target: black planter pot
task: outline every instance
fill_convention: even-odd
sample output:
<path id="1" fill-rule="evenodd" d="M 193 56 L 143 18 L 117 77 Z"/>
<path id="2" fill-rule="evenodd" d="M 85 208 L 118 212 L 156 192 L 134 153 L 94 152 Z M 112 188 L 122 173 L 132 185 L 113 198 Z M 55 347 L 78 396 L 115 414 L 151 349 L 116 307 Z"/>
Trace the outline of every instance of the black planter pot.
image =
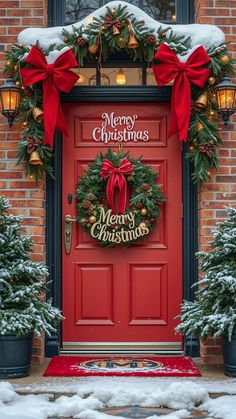
<path id="1" fill-rule="evenodd" d="M 223 346 L 224 366 L 224 374 L 230 377 L 236 377 L 236 328 L 235 326 L 233 332 L 232 336 L 231 341 L 229 341 L 227 336 L 224 336 L 223 341 Z"/>
<path id="2" fill-rule="evenodd" d="M 6 335 L 0 336 L 0 379 L 4 378 L 8 379 L 25 377 L 29 375 L 30 364 L 32 351 L 32 335 L 24 336 Z"/>

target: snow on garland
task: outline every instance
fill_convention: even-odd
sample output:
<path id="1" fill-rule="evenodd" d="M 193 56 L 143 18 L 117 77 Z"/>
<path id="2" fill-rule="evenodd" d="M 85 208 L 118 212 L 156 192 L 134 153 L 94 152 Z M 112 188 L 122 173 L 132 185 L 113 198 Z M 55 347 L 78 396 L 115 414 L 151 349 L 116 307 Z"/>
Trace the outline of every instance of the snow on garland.
<path id="1" fill-rule="evenodd" d="M 94 162 L 89 164 L 89 168 L 81 178 L 77 186 L 77 219 L 82 225 L 85 231 L 92 237 L 98 240 L 102 246 L 110 247 L 119 245 L 124 246 L 134 243 L 145 238 L 154 227 L 160 212 L 159 208 L 164 199 L 163 193 L 160 188 L 156 183 L 157 174 L 151 170 L 151 168 L 143 164 L 140 159 L 131 158 L 128 153 L 115 152 L 110 149 L 106 154 L 99 153 Z M 114 190 L 119 190 L 118 211 L 116 209 Z M 127 190 L 130 195 L 129 202 L 127 206 L 126 198 Z"/>
<path id="2" fill-rule="evenodd" d="M 138 59 L 152 65 L 154 57 L 161 44 L 166 44 L 177 54 L 180 61 L 186 62 L 195 45 L 205 43 L 206 51 L 212 61 L 207 65 L 211 72 L 204 86 L 200 88 L 191 83 L 191 114 L 188 135 L 188 148 L 186 156 L 192 160 L 194 164 L 193 180 L 197 182 L 209 180 L 212 170 L 218 169 L 218 147 L 221 141 L 217 124 L 217 106 L 214 94 L 214 87 L 225 74 L 233 74 L 232 60 L 228 54 L 224 41 L 224 37 L 219 28 L 209 25 L 177 25 L 172 27 L 159 23 L 134 6 L 123 2 L 112 2 L 92 14 L 82 21 L 66 28 L 26 29 L 18 37 L 20 43 L 13 46 L 12 50 L 6 52 L 7 58 L 4 72 L 13 74 L 18 85 L 22 86 L 23 90 L 23 99 L 21 103 L 20 116 L 24 130 L 22 140 L 19 144 L 18 163 L 25 162 L 26 175 L 38 179 L 45 171 L 52 174 L 50 163 L 52 148 L 48 143 L 44 142 L 43 103 L 42 84 L 40 80 L 25 88 L 22 84 L 20 70 L 31 66 L 25 61 L 30 51 L 33 42 L 41 50 L 49 65 L 71 48 L 81 67 L 85 62 L 93 60 L 101 65 L 102 60 L 106 60 L 111 52 L 124 50 L 133 60 Z M 30 156 L 34 150 L 39 153 L 38 165 L 30 164 Z"/>

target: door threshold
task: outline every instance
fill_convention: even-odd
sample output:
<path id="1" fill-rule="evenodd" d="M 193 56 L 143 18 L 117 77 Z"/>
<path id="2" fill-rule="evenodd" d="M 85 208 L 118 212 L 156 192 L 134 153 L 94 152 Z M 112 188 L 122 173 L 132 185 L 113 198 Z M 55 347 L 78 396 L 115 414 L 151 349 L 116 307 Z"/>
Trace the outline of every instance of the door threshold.
<path id="1" fill-rule="evenodd" d="M 154 355 L 163 356 L 183 356 L 185 355 L 183 350 L 154 350 L 156 351 L 150 350 L 124 350 L 93 350 L 89 349 L 91 350 L 61 350 L 58 355 L 70 356 L 95 355 L 100 355 L 105 356 L 109 354 L 116 356 L 124 355 L 124 354 L 132 356 L 141 355 L 151 355 L 156 356 Z"/>

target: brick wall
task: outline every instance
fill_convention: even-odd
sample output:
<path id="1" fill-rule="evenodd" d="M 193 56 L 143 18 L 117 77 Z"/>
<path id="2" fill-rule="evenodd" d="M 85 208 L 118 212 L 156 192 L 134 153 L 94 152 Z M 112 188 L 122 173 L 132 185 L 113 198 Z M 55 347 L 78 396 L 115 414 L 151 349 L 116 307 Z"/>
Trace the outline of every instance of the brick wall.
<path id="1" fill-rule="evenodd" d="M 217 222 L 225 217 L 225 206 L 236 206 L 236 135 L 235 128 L 236 118 L 231 116 L 231 121 L 225 131 L 222 123 L 218 123 L 222 131 L 223 144 L 219 150 L 220 158 L 220 164 L 219 171 L 213 175 L 211 181 L 203 185 L 199 192 L 199 244 L 200 250 L 208 250 L 208 243 L 211 238 L 211 231 Z M 232 0 L 195 0 L 196 23 L 209 24 L 213 24 L 219 26 L 226 35 L 226 42 L 231 42 L 228 47 L 234 59 L 236 56 L 236 1 Z M 223 361 L 221 349 L 221 340 L 210 338 L 201 343 L 201 354 L 202 362 L 206 364 L 221 364 Z"/>
<path id="2" fill-rule="evenodd" d="M 33 258 L 36 261 L 40 261 L 45 260 L 45 184 L 42 180 L 37 186 L 32 179 L 25 179 L 24 171 L 22 166 L 16 166 L 16 153 L 19 139 L 21 138 L 21 126 L 16 122 L 11 130 L 6 123 L 6 119 L 1 114 L 0 119 L 0 195 L 9 199 L 12 206 L 12 213 L 23 216 L 23 231 L 32 235 L 35 243 Z M 18 33 L 25 28 L 35 26 L 39 27 L 47 26 L 47 0 L 13 1 L 6 1 L 0 0 L 0 70 L 5 60 L 4 52 L 7 48 L 11 48 L 12 43 L 16 42 Z M 42 362 L 44 349 L 43 338 L 37 338 L 34 343 L 33 354 L 33 362 Z M 1 85 L 5 78 L 1 71 L 0 76 Z"/>

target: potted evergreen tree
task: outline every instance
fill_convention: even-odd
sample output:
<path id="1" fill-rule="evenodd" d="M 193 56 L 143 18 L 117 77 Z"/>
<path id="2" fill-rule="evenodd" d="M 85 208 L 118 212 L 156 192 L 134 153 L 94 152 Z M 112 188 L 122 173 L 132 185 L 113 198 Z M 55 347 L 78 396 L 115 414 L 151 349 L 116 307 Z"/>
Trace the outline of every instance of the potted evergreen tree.
<path id="1" fill-rule="evenodd" d="M 226 375 L 236 377 L 236 208 L 227 208 L 227 219 L 223 222 L 217 224 L 217 228 L 213 233 L 214 240 L 211 243 L 211 250 L 209 253 L 205 252 L 200 252 L 196 254 L 200 258 L 201 264 L 201 269 L 205 274 L 203 278 L 193 285 L 197 287 L 196 296 L 196 300 L 193 302 L 183 301 L 180 318 L 181 322 L 177 328 L 177 331 L 187 335 L 198 336 L 203 339 L 212 336 L 214 337 L 223 336 L 224 371 Z"/>
<path id="2" fill-rule="evenodd" d="M 8 213 L 9 206 L 8 201 L 4 198 L 0 197 L 0 378 L 17 378 L 29 375 L 29 371 L 32 348 L 32 341 L 33 335 L 39 336 L 43 332 L 49 334 L 54 331 L 56 325 L 62 318 L 60 311 L 52 306 L 50 301 L 48 302 L 43 301 L 42 296 L 46 288 L 46 283 L 43 279 L 48 275 L 48 271 L 44 263 L 36 263 L 31 260 L 30 255 L 33 245 L 31 238 L 21 234 L 21 218 Z"/>

